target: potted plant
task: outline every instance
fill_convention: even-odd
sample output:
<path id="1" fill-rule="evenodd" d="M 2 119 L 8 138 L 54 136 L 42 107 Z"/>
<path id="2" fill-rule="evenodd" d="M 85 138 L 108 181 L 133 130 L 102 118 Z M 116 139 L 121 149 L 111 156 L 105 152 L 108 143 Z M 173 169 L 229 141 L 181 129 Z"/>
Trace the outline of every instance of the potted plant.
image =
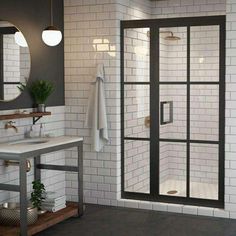
<path id="1" fill-rule="evenodd" d="M 40 112 L 45 112 L 45 103 L 48 98 L 52 93 L 54 90 L 54 86 L 52 82 L 45 80 L 37 80 L 33 82 L 31 83 L 33 84 L 29 85 L 29 89 L 30 93 L 34 100 L 37 105 L 37 111 Z"/>
<path id="2" fill-rule="evenodd" d="M 31 194 L 31 199 L 30 199 L 32 203 L 32 205 L 38 209 L 39 214 L 43 213 L 42 208 L 41 210 L 42 203 L 45 198 L 45 188 L 44 184 L 43 184 L 38 180 L 32 182 L 33 188 L 33 192 Z"/>

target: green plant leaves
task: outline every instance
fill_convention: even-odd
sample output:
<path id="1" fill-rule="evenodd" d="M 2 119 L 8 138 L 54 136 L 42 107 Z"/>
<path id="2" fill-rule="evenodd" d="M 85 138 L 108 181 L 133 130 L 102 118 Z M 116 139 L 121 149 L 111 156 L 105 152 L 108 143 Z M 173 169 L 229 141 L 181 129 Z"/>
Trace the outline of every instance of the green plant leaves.
<path id="1" fill-rule="evenodd" d="M 30 199 L 34 207 L 37 207 L 39 210 L 42 204 L 42 202 L 45 198 L 43 196 L 45 193 L 45 188 L 44 184 L 43 184 L 38 180 L 32 182 L 33 188 L 33 192 L 31 194 L 31 199 Z"/>
<path id="2" fill-rule="evenodd" d="M 45 103 L 47 99 L 51 94 L 54 90 L 54 86 L 52 82 L 45 80 L 36 80 L 29 86 L 29 90 L 31 94 L 31 95 L 37 104 L 45 104 Z"/>

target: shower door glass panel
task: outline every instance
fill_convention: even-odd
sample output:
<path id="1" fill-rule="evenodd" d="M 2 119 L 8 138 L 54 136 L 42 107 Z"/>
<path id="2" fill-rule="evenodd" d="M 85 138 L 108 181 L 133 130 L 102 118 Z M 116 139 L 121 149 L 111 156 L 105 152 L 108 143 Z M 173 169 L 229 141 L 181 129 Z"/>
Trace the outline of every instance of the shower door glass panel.
<path id="1" fill-rule="evenodd" d="M 187 65 L 187 27 L 171 27 L 169 28 L 160 28 L 159 32 L 160 58 L 160 81 L 186 81 L 187 75 L 187 69 L 186 71 Z"/>
<path id="2" fill-rule="evenodd" d="M 150 87 L 149 85 L 131 84 L 126 84 L 124 88 L 124 133 L 125 137 L 142 138 L 149 138 L 150 134 L 150 91 Z"/>
<path id="3" fill-rule="evenodd" d="M 159 121 L 159 184 L 159 195 L 182 197 L 187 197 L 187 152 L 186 148 L 187 130 L 187 27 L 171 27 L 169 28 L 159 28 L 159 46 L 160 50 L 159 59 L 159 64 L 160 68 L 159 73 Z"/>
<path id="4" fill-rule="evenodd" d="M 131 29 L 125 29 L 124 32 L 124 81 L 127 82 L 149 82 L 150 80 L 150 32 L 149 28 L 133 28 Z"/>
<path id="5" fill-rule="evenodd" d="M 194 26 L 190 28 L 190 48 L 191 54 L 190 52 L 191 76 L 191 81 L 201 81 L 205 82 L 210 81 L 214 81 L 219 82 L 219 66 L 220 44 L 220 33 L 218 24 L 211 26 Z"/>
<path id="6" fill-rule="evenodd" d="M 184 143 L 170 142 L 160 142 L 160 164 L 159 179 L 160 185 L 159 183 L 160 188 L 159 192 L 160 195 L 177 196 L 186 196 L 186 144 Z"/>
<path id="7" fill-rule="evenodd" d="M 124 144 L 124 190 L 128 192 L 146 193 L 150 193 L 150 152 L 149 148 L 150 144 L 149 141 L 142 141 L 126 140 Z"/>
<path id="8" fill-rule="evenodd" d="M 180 84 L 174 85 L 176 84 L 160 84 L 160 104 L 159 108 L 160 112 L 160 139 L 186 139 L 186 122 L 187 116 L 186 101 L 187 97 L 186 96 L 187 86 Z M 169 118 L 169 122 L 162 122 L 162 120 L 167 121 Z M 168 107 L 168 103 L 170 103 Z"/>
<path id="9" fill-rule="evenodd" d="M 218 198 L 218 178 L 219 172 L 218 168 L 219 164 L 218 145 L 212 144 L 191 144 L 190 147 L 190 197 L 217 200 Z"/>
<path id="10" fill-rule="evenodd" d="M 219 85 L 211 85 L 191 85 L 190 94 L 190 136 L 191 140 L 215 141 L 219 141 Z"/>
<path id="11" fill-rule="evenodd" d="M 189 159 L 190 167 L 189 175 L 190 183 L 190 197 L 213 200 L 218 200 L 219 186 L 219 119 L 219 96 L 220 88 L 219 84 L 220 72 L 220 29 L 218 25 L 211 25 L 209 26 L 194 26 L 190 27 L 190 161 Z M 198 140 L 198 143 L 194 143 L 194 140 Z"/>
<path id="12" fill-rule="evenodd" d="M 124 179 L 123 186 L 125 192 L 134 193 L 141 193 L 150 194 L 150 140 L 149 142 L 150 134 L 150 28 L 129 28 L 124 30 L 124 42 L 123 46 L 124 52 L 123 56 L 124 58 L 124 63 L 123 108 L 123 129 L 124 141 L 123 145 L 124 151 L 123 167 Z"/>

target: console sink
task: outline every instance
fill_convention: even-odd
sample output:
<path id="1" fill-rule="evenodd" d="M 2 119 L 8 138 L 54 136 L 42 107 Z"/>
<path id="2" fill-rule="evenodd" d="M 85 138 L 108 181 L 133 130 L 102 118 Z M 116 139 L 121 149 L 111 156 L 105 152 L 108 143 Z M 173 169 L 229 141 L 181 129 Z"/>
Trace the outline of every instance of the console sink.
<path id="1" fill-rule="evenodd" d="M 0 159 L 2 158 L 5 160 L 18 160 L 23 158 L 25 159 L 48 153 L 73 147 L 78 146 L 83 140 L 84 139 L 81 137 L 80 137 L 58 136 L 60 137 L 45 137 L 27 138 L 19 140 L 2 143 L 0 143 Z"/>
<path id="2" fill-rule="evenodd" d="M 49 142 L 49 139 L 43 138 L 34 138 L 30 139 L 27 139 L 16 141 L 9 143 L 9 145 L 18 145 L 22 144 L 31 145 L 41 144 Z"/>

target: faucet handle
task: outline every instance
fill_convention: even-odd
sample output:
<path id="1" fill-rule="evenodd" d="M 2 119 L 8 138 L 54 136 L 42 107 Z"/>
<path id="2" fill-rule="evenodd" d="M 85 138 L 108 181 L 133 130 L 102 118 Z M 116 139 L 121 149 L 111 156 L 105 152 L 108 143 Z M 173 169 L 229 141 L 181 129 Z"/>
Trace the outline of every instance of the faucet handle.
<path id="1" fill-rule="evenodd" d="M 5 129 L 13 128 L 16 132 L 17 134 L 18 130 L 17 127 L 12 124 L 16 123 L 12 121 L 7 121 L 9 122 L 5 123 Z"/>

